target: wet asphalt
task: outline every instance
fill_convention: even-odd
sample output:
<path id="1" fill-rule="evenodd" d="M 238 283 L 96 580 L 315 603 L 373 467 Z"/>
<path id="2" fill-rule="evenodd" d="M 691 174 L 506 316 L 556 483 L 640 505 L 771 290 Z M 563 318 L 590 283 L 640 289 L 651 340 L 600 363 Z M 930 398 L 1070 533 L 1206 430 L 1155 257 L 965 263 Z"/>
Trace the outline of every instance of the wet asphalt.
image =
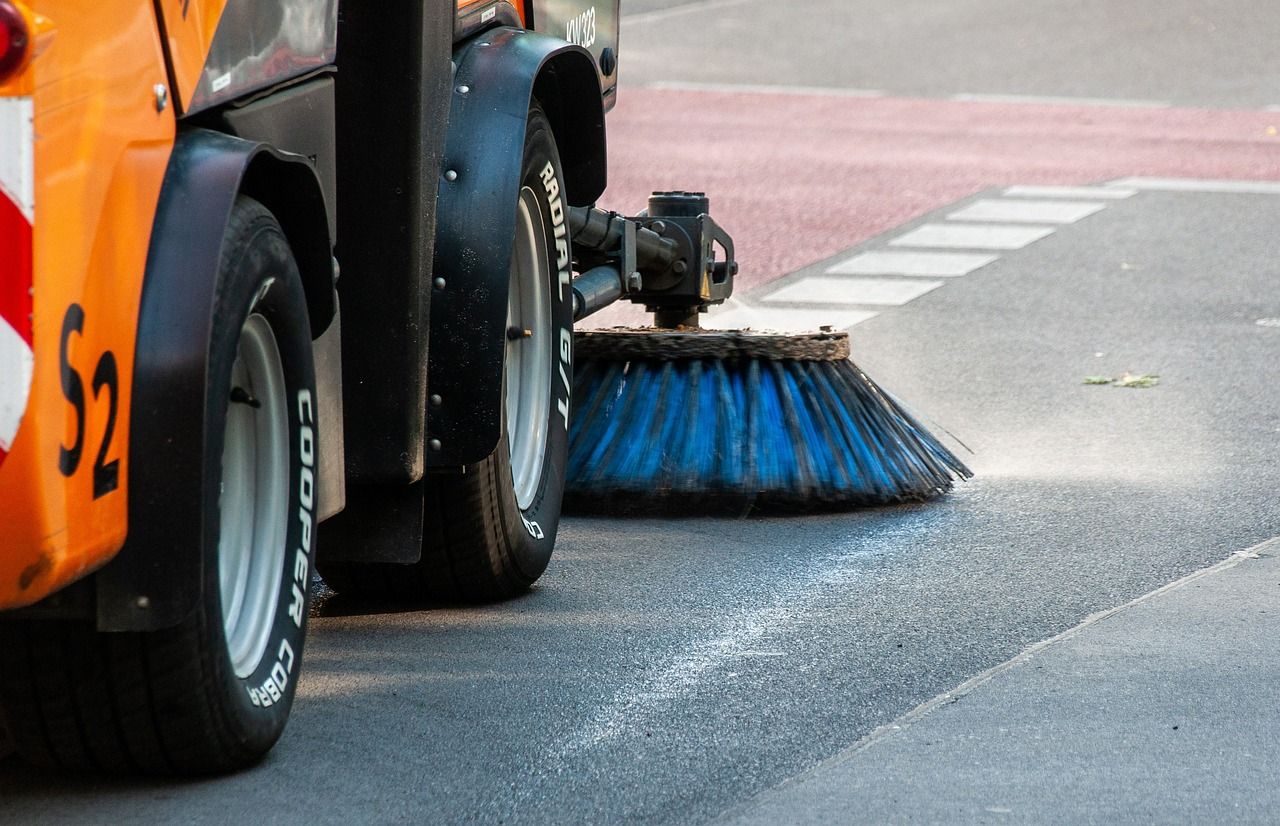
<path id="1" fill-rule="evenodd" d="M 262 767 L 233 778 L 196 784 L 107 783 L 36 775 L 10 762 L 0 776 L 0 797 L 12 822 L 55 822 L 88 818 L 224 822 L 243 818 L 275 822 L 689 823 L 705 821 L 829 757 L 884 723 L 1083 619 L 1280 533 L 1275 501 L 1280 422 L 1272 381 L 1280 331 L 1255 322 L 1280 313 L 1273 290 L 1280 196 L 1143 193 L 854 329 L 855 361 L 968 447 L 977 478 L 938 503 L 837 516 L 683 520 L 567 519 L 552 568 L 531 595 L 482 610 L 377 611 L 331 598 L 313 623 L 304 679 L 287 735 Z M 1158 373 L 1160 385 L 1145 390 L 1084 386 L 1083 376 L 1125 370 Z"/>

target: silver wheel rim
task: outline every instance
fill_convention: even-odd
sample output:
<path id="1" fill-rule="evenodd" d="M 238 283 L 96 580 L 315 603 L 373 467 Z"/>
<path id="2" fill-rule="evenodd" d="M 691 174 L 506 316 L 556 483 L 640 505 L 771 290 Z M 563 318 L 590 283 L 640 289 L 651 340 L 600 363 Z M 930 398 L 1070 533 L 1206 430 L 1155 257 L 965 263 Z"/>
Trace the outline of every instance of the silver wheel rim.
<path id="1" fill-rule="evenodd" d="M 547 250 L 547 237 L 537 196 L 532 188 L 524 187 L 520 194 L 509 289 L 508 330 L 504 367 L 507 431 L 514 491 L 519 508 L 524 511 L 531 505 L 538 491 L 549 430 L 553 348 L 550 299 L 548 287 L 551 262 Z"/>
<path id="2" fill-rule="evenodd" d="M 274 624 L 286 552 L 289 448 L 284 376 L 278 347 L 269 322 L 260 314 L 251 314 L 242 328 L 232 370 L 231 387 L 238 399 L 228 403 L 222 462 L 222 482 L 220 494 L 219 579 L 224 631 L 231 662 L 237 677 L 247 678 L 256 670 L 266 650 Z"/>

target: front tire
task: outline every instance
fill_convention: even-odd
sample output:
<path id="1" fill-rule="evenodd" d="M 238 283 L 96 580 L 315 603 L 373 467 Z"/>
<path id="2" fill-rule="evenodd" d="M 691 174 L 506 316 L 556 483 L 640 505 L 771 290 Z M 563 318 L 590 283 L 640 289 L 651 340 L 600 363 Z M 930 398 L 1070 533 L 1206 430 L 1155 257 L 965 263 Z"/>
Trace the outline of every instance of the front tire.
<path id="1" fill-rule="evenodd" d="M 315 529 L 315 383 L 309 324 L 300 277 L 285 236 L 275 218 L 260 204 L 242 196 L 235 204 L 223 242 L 208 363 L 203 468 L 204 513 L 189 516 L 208 525 L 201 602 L 180 626 L 143 633 L 101 633 L 88 621 L 13 621 L 0 623 L 0 713 L 19 753 L 31 762 L 55 768 L 155 774 L 216 774 L 248 766 L 264 756 L 284 731 L 300 670 L 309 598 L 307 566 Z"/>
<path id="2" fill-rule="evenodd" d="M 503 372 L 503 427 L 498 445 L 489 457 L 456 473 L 433 474 L 426 479 L 426 521 L 422 559 L 412 565 L 329 562 L 320 571 L 330 586 L 342 593 L 419 600 L 484 602 L 508 598 L 526 591 L 546 570 L 558 530 L 565 479 L 572 370 L 572 293 L 561 284 L 569 277 L 571 263 L 563 176 L 553 133 L 540 107 L 535 102 L 528 116 L 508 298 L 507 340 Z"/>

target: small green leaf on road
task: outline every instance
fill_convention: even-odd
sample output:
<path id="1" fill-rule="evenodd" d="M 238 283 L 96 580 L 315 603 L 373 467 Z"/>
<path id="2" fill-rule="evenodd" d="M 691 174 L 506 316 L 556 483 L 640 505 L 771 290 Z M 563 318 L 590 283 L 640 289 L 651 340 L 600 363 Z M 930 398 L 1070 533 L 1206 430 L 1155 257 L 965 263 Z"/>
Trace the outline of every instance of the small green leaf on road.
<path id="1" fill-rule="evenodd" d="M 1159 376 L 1150 374 L 1133 374 L 1126 372 L 1114 382 L 1115 386 L 1129 388 L 1137 388 L 1141 389 L 1155 387 L 1159 382 Z"/>
<path id="2" fill-rule="evenodd" d="M 1115 378 L 1095 375 L 1084 377 L 1083 384 L 1088 385 L 1106 385 L 1118 387 L 1143 389 L 1158 386 L 1160 376 L 1152 374 L 1135 374 L 1126 372 L 1120 376 Z"/>

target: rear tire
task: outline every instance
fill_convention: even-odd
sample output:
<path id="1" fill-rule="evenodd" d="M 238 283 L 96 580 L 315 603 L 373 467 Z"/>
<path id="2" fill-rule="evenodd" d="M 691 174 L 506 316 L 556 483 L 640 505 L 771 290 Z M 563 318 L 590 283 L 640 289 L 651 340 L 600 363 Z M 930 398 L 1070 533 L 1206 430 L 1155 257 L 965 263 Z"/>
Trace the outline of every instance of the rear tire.
<path id="1" fill-rule="evenodd" d="M 569 272 L 571 253 L 568 242 L 563 176 L 553 135 L 544 113 L 535 103 L 528 116 L 509 300 L 507 349 L 504 363 L 503 428 L 498 445 L 490 456 L 456 474 L 430 475 L 426 481 L 426 523 L 422 558 L 415 564 L 327 562 L 320 571 L 328 584 L 339 593 L 416 600 L 485 602 L 508 598 L 526 591 L 547 568 L 557 534 L 565 481 L 572 363 L 572 293 L 560 285 Z"/>
<path id="2" fill-rule="evenodd" d="M 203 469 L 204 513 L 189 516 L 208 525 L 201 601 L 191 615 L 177 627 L 142 633 L 99 633 L 91 621 L 0 621 L 0 728 L 7 728 L 19 753 L 31 763 L 62 769 L 159 774 L 216 774 L 248 766 L 264 756 L 284 730 L 300 670 L 309 599 L 308 572 L 310 544 L 315 533 L 315 380 L 305 298 L 288 242 L 275 218 L 259 203 L 242 196 L 235 204 L 223 242 L 209 356 Z"/>

